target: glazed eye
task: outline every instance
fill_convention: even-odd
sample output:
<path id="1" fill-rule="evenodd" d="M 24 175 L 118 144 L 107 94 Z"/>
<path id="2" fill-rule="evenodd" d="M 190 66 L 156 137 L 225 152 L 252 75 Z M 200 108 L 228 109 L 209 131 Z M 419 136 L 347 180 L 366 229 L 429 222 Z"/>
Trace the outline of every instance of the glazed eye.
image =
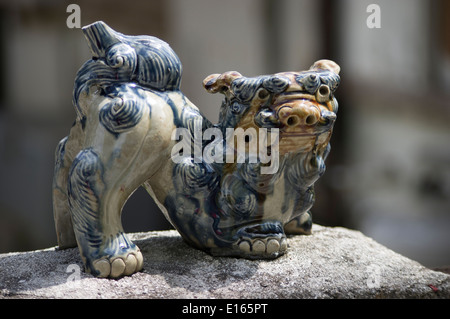
<path id="1" fill-rule="evenodd" d="M 320 95 L 325 96 L 329 94 L 329 88 L 327 86 L 324 86 L 320 87 L 319 91 Z"/>
<path id="2" fill-rule="evenodd" d="M 261 99 L 264 99 L 268 97 L 269 93 L 266 89 L 260 89 L 258 93 L 258 97 Z"/>
<path id="3" fill-rule="evenodd" d="M 330 98 L 330 89 L 327 85 L 323 84 L 319 87 L 319 88 L 316 93 L 316 100 L 321 103 L 324 102 L 328 101 Z"/>

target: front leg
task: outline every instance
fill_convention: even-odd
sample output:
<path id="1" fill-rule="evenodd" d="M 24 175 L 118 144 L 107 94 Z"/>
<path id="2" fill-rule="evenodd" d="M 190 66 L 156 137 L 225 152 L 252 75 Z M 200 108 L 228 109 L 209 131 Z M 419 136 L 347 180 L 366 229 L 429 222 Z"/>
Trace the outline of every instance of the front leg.
<path id="1" fill-rule="evenodd" d="M 298 154 L 290 158 L 291 164 L 287 172 L 287 177 L 290 183 L 298 194 L 297 202 L 292 213 L 293 218 L 283 226 L 286 234 L 295 235 L 310 235 L 312 228 L 312 215 L 310 210 L 314 203 L 314 184 L 325 171 L 325 165 L 324 160 L 328 155 L 330 148 L 329 143 L 321 154 L 316 154 L 313 152 L 306 154 Z"/>

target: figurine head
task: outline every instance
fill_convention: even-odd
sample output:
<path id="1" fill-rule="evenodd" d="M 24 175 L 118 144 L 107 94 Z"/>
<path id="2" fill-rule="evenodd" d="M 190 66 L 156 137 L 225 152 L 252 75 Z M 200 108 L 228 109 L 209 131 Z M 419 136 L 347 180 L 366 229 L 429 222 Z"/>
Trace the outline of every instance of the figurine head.
<path id="1" fill-rule="evenodd" d="M 328 60 L 319 60 L 309 70 L 300 72 L 287 72 L 270 75 L 248 78 L 235 71 L 210 75 L 203 82 L 205 89 L 211 93 L 221 92 L 225 96 L 220 113 L 219 124 L 226 127 L 256 128 L 278 128 L 280 133 L 279 148 L 280 155 L 292 152 L 309 152 L 316 148 L 324 148 L 328 143 L 338 108 L 338 103 L 334 97 L 334 93 L 340 82 L 339 74 L 340 68 L 335 62 Z"/>

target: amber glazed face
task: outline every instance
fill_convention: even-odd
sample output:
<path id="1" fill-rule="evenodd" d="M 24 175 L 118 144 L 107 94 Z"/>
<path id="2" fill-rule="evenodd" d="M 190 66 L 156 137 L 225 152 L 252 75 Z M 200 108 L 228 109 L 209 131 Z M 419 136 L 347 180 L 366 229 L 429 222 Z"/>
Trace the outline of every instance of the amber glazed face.
<path id="1" fill-rule="evenodd" d="M 339 83 L 339 66 L 330 60 L 317 61 L 308 71 L 279 73 L 248 78 L 235 71 L 209 75 L 203 83 L 207 92 L 224 94 L 218 122 L 213 125 L 180 90 L 182 68 L 179 59 L 167 43 L 151 36 L 127 36 L 113 30 L 101 21 L 82 28 L 94 57 L 82 66 L 76 77 L 73 100 L 78 117 L 68 136 L 57 147 L 53 192 L 54 213 L 59 246 L 63 248 L 78 246 L 87 271 L 99 277 L 118 277 L 140 271 L 143 266 L 142 253 L 123 231 L 120 217 L 122 208 L 129 196 L 142 185 L 158 205 L 161 211 L 189 244 L 213 255 L 274 259 L 287 251 L 286 234 L 310 234 L 312 222 L 310 210 L 314 201 L 314 184 L 325 171 L 325 160 L 330 150 L 329 143 L 337 111 L 337 102 L 334 93 Z"/>
<path id="2" fill-rule="evenodd" d="M 333 96 L 329 85 L 322 84 L 318 87 L 307 91 L 304 84 L 300 81 L 306 82 L 311 77 L 320 77 L 317 73 L 309 72 L 301 73 L 287 72 L 274 75 L 284 79 L 289 83 L 287 88 L 282 92 L 273 95 L 272 99 L 268 107 L 264 108 L 264 104 L 258 103 L 252 105 L 249 111 L 237 125 L 245 129 L 252 127 L 265 127 L 258 125 L 254 117 L 258 116 L 258 112 L 265 112 L 266 120 L 270 121 L 272 125 L 280 129 L 279 144 L 279 151 L 281 156 L 291 152 L 310 152 L 323 149 L 328 143 L 331 136 L 333 124 L 336 118 L 337 108 L 337 102 Z M 338 83 L 339 79 L 336 77 L 328 81 L 334 81 Z M 309 91 L 314 93 L 314 89 L 316 94 L 310 94 Z M 334 82 L 329 84 L 336 86 Z M 333 90 L 337 87 L 332 86 Z M 305 81 L 304 77 L 308 77 Z"/>

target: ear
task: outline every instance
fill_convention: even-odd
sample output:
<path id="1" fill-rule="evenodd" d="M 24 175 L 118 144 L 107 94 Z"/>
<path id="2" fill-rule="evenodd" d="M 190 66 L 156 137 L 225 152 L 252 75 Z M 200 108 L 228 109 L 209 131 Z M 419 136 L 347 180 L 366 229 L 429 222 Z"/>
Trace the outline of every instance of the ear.
<path id="1" fill-rule="evenodd" d="M 337 75 L 339 75 L 340 69 L 339 65 L 333 61 L 324 59 L 325 60 L 320 60 L 315 62 L 311 67 L 310 70 L 318 71 L 323 70 L 327 70 L 332 72 L 336 74 Z"/>
<path id="2" fill-rule="evenodd" d="M 206 90 L 210 93 L 215 93 L 219 92 L 224 93 L 229 89 L 232 82 L 236 79 L 242 77 L 241 73 L 234 71 L 230 71 L 222 74 L 212 74 L 207 77 L 203 80 L 203 85 Z"/>

